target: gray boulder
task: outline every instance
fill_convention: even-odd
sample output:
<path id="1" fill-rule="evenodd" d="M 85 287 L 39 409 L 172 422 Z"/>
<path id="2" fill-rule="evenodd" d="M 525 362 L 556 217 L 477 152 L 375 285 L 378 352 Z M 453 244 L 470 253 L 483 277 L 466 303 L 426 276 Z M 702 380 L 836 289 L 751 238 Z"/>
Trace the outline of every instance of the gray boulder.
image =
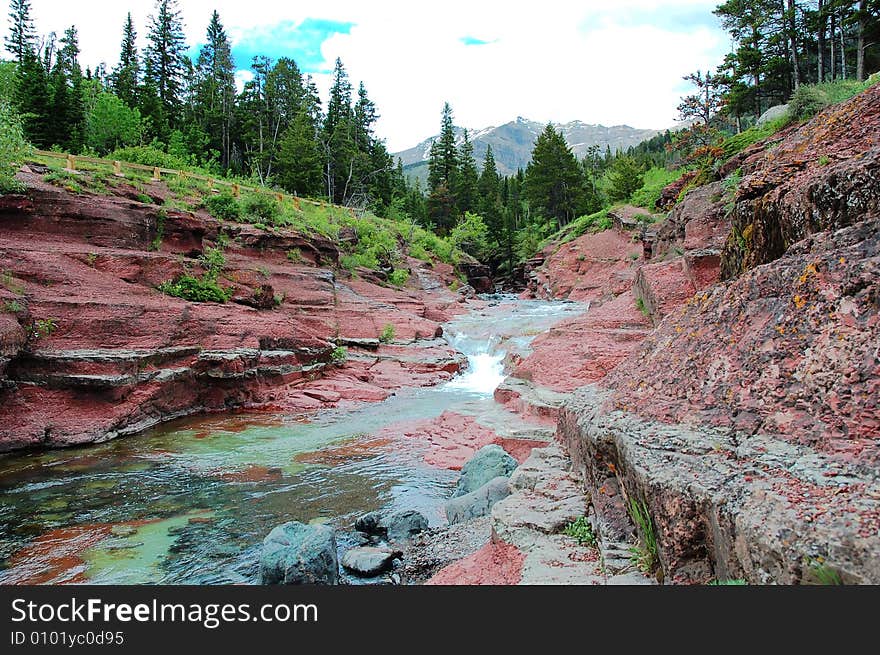
<path id="1" fill-rule="evenodd" d="M 789 105 L 784 104 L 771 107 L 766 111 L 765 111 L 757 121 L 756 125 L 760 126 L 784 116 L 789 110 Z"/>
<path id="2" fill-rule="evenodd" d="M 335 533 L 332 528 L 321 525 L 307 525 L 294 521 L 278 526 L 271 531 L 264 540 L 260 563 L 261 580 L 263 584 L 304 585 L 334 585 L 338 583 L 338 566 Z"/>
<path id="3" fill-rule="evenodd" d="M 378 575 L 390 569 L 394 560 L 402 556 L 402 552 L 378 547 L 358 547 L 348 550 L 342 557 L 341 564 L 347 570 L 361 576 L 370 577 Z"/>
<path id="4" fill-rule="evenodd" d="M 379 535 L 383 533 L 381 522 L 382 518 L 380 513 L 374 511 L 359 517 L 355 522 L 354 526 L 357 531 L 370 535 Z"/>
<path id="5" fill-rule="evenodd" d="M 453 497 L 463 496 L 479 489 L 497 477 L 509 477 L 518 465 L 517 461 L 499 446 L 492 444 L 480 449 L 462 468 L 456 491 Z"/>
<path id="6" fill-rule="evenodd" d="M 382 526 L 385 530 L 390 541 L 397 542 L 403 542 L 408 541 L 415 535 L 429 528 L 428 520 L 420 513 L 413 510 L 409 510 L 396 513 L 386 518 L 382 522 Z"/>
<path id="7" fill-rule="evenodd" d="M 507 477 L 497 477 L 475 491 L 459 497 L 454 498 L 447 502 L 445 508 L 447 518 L 450 524 L 465 522 L 480 517 L 489 515 L 492 508 L 497 502 L 507 497 L 511 493 Z"/>

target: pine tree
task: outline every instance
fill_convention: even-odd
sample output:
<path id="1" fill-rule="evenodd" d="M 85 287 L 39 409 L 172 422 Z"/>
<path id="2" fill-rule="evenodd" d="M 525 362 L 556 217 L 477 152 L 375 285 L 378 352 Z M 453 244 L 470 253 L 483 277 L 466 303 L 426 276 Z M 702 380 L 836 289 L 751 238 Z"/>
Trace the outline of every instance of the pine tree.
<path id="1" fill-rule="evenodd" d="M 352 86 L 341 59 L 336 59 L 326 118 L 324 122 L 322 139 L 326 155 L 325 166 L 325 181 L 328 197 L 332 201 L 339 204 L 347 204 L 355 194 L 355 162 L 358 151 L 356 141 L 356 123 L 352 105 Z"/>
<path id="2" fill-rule="evenodd" d="M 229 41 L 217 11 L 214 11 L 207 29 L 206 44 L 201 50 L 196 63 L 193 96 L 194 115 L 193 120 L 202 129 L 209 139 L 209 148 L 220 153 L 220 165 L 223 170 L 229 169 L 232 152 L 232 122 L 235 99 L 235 83 L 234 74 L 235 68 Z"/>
<path id="3" fill-rule="evenodd" d="M 155 127 L 159 133 L 167 137 L 169 130 L 177 126 L 182 107 L 183 85 L 186 71 L 185 56 L 186 46 L 180 10 L 177 5 L 177 0 L 157 0 L 156 13 L 150 18 L 149 44 L 145 52 L 146 65 L 145 83 L 154 90 L 162 106 L 163 112 L 157 116 L 152 116 Z"/>
<path id="4" fill-rule="evenodd" d="M 36 51 L 36 39 L 34 26 L 30 14 L 30 0 L 11 0 L 9 18 L 11 24 L 9 34 L 5 40 L 6 49 L 12 54 L 15 61 L 24 64 L 27 53 Z"/>
<path id="5" fill-rule="evenodd" d="M 51 75 L 51 104 L 49 132 L 52 144 L 61 146 L 69 151 L 78 152 L 82 145 L 85 117 L 82 88 L 82 72 L 78 61 L 79 55 L 78 33 L 75 27 L 71 26 L 65 32 Z"/>
<path id="6" fill-rule="evenodd" d="M 37 54 L 27 49 L 18 67 L 15 85 L 15 105 L 18 112 L 21 117 L 25 135 L 31 143 L 38 147 L 46 148 L 52 145 L 52 135 L 49 117 L 51 99 L 46 71 Z"/>
<path id="7" fill-rule="evenodd" d="M 456 146 L 455 131 L 451 106 L 446 102 L 443 109 L 440 135 L 430 148 L 428 186 L 429 189 L 428 204 L 429 218 L 443 234 L 448 232 L 454 225 L 459 215 L 455 199 L 455 192 L 459 170 L 458 152 Z"/>
<path id="8" fill-rule="evenodd" d="M 474 147 L 469 138 L 467 130 L 465 130 L 463 140 L 459 152 L 459 171 L 456 181 L 455 191 L 456 203 L 459 212 L 463 214 L 467 212 L 473 212 L 478 210 L 478 191 L 479 175 L 474 155 Z"/>
<path id="9" fill-rule="evenodd" d="M 322 192 L 323 159 L 316 136 L 314 123 L 306 111 L 301 111 L 284 133 L 279 144 L 278 167 L 278 180 L 282 187 L 292 193 L 303 196 L 317 196 Z"/>
<path id="10" fill-rule="evenodd" d="M 130 107 L 133 108 L 137 106 L 140 69 L 136 41 L 136 33 L 131 14 L 128 13 L 123 30 L 123 40 L 121 46 L 120 59 L 119 64 L 112 74 L 111 82 L 115 95 Z"/>
<path id="11" fill-rule="evenodd" d="M 537 140 L 532 155 L 532 160 L 525 171 L 524 192 L 530 206 L 546 219 L 552 219 L 558 228 L 562 228 L 578 215 L 582 204 L 584 180 L 581 169 L 576 158 L 567 144 L 562 133 L 555 130 L 549 123 Z"/>
<path id="12" fill-rule="evenodd" d="M 501 183 L 491 145 L 488 145 L 481 174 L 478 183 L 478 212 L 482 215 L 489 230 L 490 235 L 497 243 L 502 243 L 502 224 L 500 191 Z"/>

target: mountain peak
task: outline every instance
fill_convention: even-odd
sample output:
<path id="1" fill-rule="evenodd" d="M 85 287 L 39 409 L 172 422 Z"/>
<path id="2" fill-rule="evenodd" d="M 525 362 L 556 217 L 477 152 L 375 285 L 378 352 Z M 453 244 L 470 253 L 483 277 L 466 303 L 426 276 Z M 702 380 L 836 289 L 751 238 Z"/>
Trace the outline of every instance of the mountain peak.
<path id="1" fill-rule="evenodd" d="M 478 163 L 482 164 L 487 148 L 491 145 L 499 173 L 510 176 L 528 165 L 536 139 L 547 125 L 518 115 L 515 120 L 499 126 L 467 131 L 474 146 L 474 153 Z M 554 127 L 560 130 L 576 156 L 581 159 L 592 146 L 599 146 L 603 152 L 607 146 L 614 150 L 625 150 L 655 136 L 661 130 L 643 130 L 624 125 L 611 126 L 595 125 L 576 120 L 566 123 L 553 123 Z M 427 174 L 427 163 L 431 145 L 437 137 L 436 135 L 407 150 L 395 153 L 393 157 L 401 159 L 408 174 L 412 177 L 424 178 Z M 457 139 L 461 141 L 464 130 L 456 127 Z"/>

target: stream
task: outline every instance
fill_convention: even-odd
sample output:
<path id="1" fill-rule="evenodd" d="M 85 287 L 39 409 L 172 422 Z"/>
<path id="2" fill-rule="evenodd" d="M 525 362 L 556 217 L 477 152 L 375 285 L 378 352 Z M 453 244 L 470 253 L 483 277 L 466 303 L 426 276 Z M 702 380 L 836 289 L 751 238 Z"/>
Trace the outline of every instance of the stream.
<path id="1" fill-rule="evenodd" d="M 374 436 L 386 426 L 400 422 L 433 418 L 448 410 L 475 417 L 484 426 L 498 430 L 517 426 L 522 420 L 493 401 L 493 392 L 504 379 L 504 360 L 510 353 L 527 354 L 532 340 L 557 322 L 585 311 L 581 304 L 518 300 L 514 297 L 493 296 L 488 307 L 457 318 L 444 326 L 449 344 L 468 357 L 468 370 L 437 387 L 401 390 L 384 402 L 325 411 L 306 417 L 272 415 L 266 413 L 211 415 L 174 421 L 139 435 L 74 449 L 0 456 L 0 584 L 92 583 L 97 584 L 253 584 L 259 582 L 259 560 L 262 540 L 273 527 L 290 520 L 335 526 L 341 553 L 356 543 L 353 520 L 369 511 L 419 510 L 435 525 L 445 524 L 443 505 L 455 486 L 458 473 L 426 465 L 423 455 L 426 445 L 415 439 L 390 440 Z M 344 576 L 348 584 L 364 582 Z"/>

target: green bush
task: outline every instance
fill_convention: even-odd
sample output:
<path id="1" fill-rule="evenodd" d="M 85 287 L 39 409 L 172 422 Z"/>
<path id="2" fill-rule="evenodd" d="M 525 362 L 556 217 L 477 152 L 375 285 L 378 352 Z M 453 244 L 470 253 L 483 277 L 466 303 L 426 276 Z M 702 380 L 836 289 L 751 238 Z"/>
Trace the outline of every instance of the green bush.
<path id="1" fill-rule="evenodd" d="M 22 158 L 28 154 L 30 148 L 24 136 L 21 122 L 19 117 L 11 107 L 5 98 L 0 98 L 0 194 L 17 192 L 21 192 L 24 188 L 22 184 L 15 180 L 13 165 L 21 162 Z"/>
<path id="2" fill-rule="evenodd" d="M 409 271 L 401 269 L 395 269 L 388 277 L 388 282 L 394 286 L 399 287 L 403 287 L 408 280 L 410 275 Z"/>
<path id="3" fill-rule="evenodd" d="M 389 323 L 384 326 L 382 331 L 379 337 L 380 342 L 386 344 L 390 343 L 395 339 L 396 333 L 394 325 Z"/>
<path id="4" fill-rule="evenodd" d="M 347 361 L 348 353 L 347 349 L 343 346 L 337 346 L 331 353 L 331 362 L 335 364 L 342 364 Z"/>
<path id="5" fill-rule="evenodd" d="M 449 240 L 454 247 L 458 248 L 479 259 L 483 259 L 489 248 L 488 229 L 481 216 L 467 211 L 465 216 L 457 223 L 450 233 Z"/>
<path id="6" fill-rule="evenodd" d="M 218 248 L 206 247 L 199 260 L 206 271 L 205 277 L 215 280 L 222 271 L 226 263 L 226 259 L 222 249 Z"/>
<path id="7" fill-rule="evenodd" d="M 789 103 L 789 110 L 792 116 L 799 120 L 803 120 L 811 118 L 830 105 L 831 102 L 827 94 L 821 89 L 816 86 L 808 85 L 801 85 L 793 94 Z"/>
<path id="8" fill-rule="evenodd" d="M 147 146 L 133 146 L 116 149 L 108 157 L 109 159 L 155 167 L 177 170 L 187 170 L 191 168 L 188 162 L 167 153 L 158 148 L 153 145 Z"/>
<path id="9" fill-rule="evenodd" d="M 193 302 L 210 302 L 225 303 L 231 298 L 232 290 L 221 287 L 215 280 L 207 276 L 199 278 L 184 274 L 172 281 L 165 281 L 157 287 L 159 291 L 168 295 L 181 298 Z"/>
<path id="10" fill-rule="evenodd" d="M 241 215 L 241 207 L 237 199 L 229 193 L 220 193 L 222 194 L 209 196 L 205 201 L 205 206 L 211 216 L 219 220 L 238 221 Z"/>
<path id="11" fill-rule="evenodd" d="M 265 194 L 256 193 L 245 196 L 242 201 L 242 210 L 245 217 L 249 222 L 258 223 L 256 222 L 272 225 L 276 223 L 281 215 L 281 209 L 278 202 L 275 198 Z"/>

